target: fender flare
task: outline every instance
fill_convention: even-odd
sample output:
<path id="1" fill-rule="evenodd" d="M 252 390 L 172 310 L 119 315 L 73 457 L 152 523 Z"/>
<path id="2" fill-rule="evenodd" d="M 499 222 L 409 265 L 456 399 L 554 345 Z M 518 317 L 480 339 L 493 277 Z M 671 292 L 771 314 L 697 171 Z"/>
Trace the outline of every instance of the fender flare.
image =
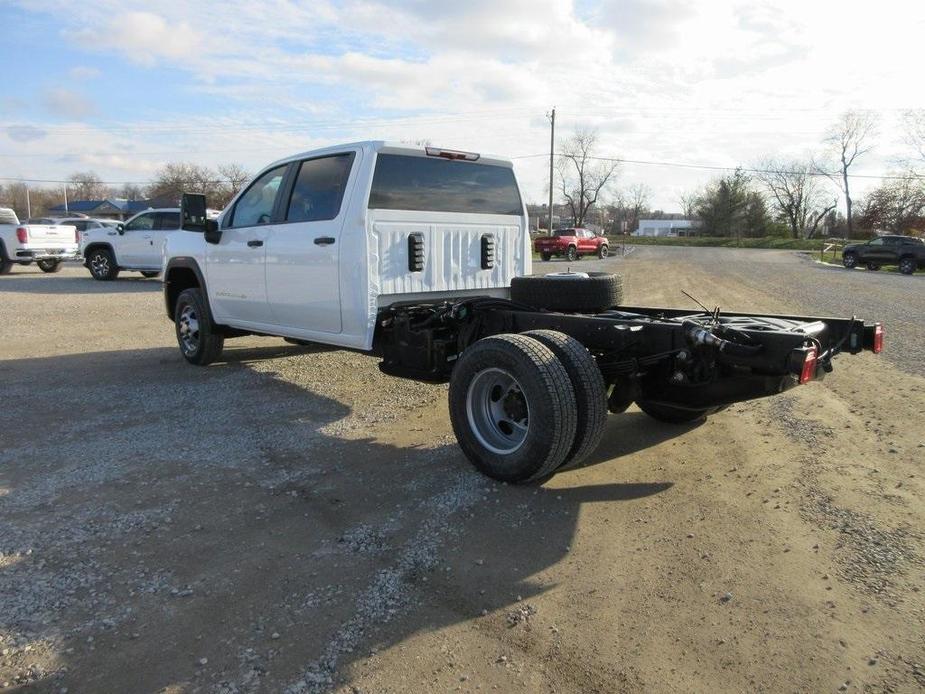
<path id="1" fill-rule="evenodd" d="M 83 249 L 83 256 L 86 261 L 87 257 L 87 254 L 99 248 L 105 248 L 111 253 L 113 258 L 116 262 L 118 268 L 118 262 L 114 247 L 110 243 L 103 241 L 92 241 Z"/>
<path id="2" fill-rule="evenodd" d="M 174 321 L 173 302 L 173 298 L 171 295 L 171 282 L 170 278 L 172 270 L 182 269 L 189 270 L 195 275 L 199 287 L 203 294 L 210 312 L 211 308 L 207 287 L 204 275 L 196 259 L 189 256 L 177 256 L 169 260 L 164 270 L 163 277 L 163 285 L 165 308 L 169 319 Z"/>

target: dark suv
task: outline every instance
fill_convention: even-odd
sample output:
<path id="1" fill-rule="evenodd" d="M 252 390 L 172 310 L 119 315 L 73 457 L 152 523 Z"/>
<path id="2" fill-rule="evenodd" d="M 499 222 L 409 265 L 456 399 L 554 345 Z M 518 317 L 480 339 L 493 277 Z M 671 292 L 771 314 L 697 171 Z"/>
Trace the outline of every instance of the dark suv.
<path id="1" fill-rule="evenodd" d="M 851 269 L 861 264 L 866 265 L 868 270 L 879 270 L 882 265 L 897 265 L 903 274 L 913 274 L 918 267 L 925 266 L 925 242 L 920 238 L 907 236 L 892 235 L 878 237 L 862 244 L 854 244 L 845 246 L 842 253 L 844 267 Z"/>

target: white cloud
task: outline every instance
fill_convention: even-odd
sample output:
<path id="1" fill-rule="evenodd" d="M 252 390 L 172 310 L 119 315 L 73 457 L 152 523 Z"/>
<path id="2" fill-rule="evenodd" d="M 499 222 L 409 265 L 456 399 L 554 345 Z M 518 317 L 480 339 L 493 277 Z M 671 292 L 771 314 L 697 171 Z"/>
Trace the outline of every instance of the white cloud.
<path id="1" fill-rule="evenodd" d="M 101 71 L 95 67 L 83 66 L 76 66 L 71 68 L 68 72 L 69 77 L 73 80 L 80 81 L 85 81 L 95 79 L 101 75 Z"/>
<path id="2" fill-rule="evenodd" d="M 42 102 L 46 110 L 53 116 L 80 119 L 94 114 L 97 110 L 93 102 L 78 92 L 67 88 L 53 88 L 45 91 L 42 97 Z"/>
<path id="3" fill-rule="evenodd" d="M 47 132 L 39 128 L 29 125 L 16 125 L 6 127 L 6 134 L 12 140 L 18 142 L 30 142 L 40 140 L 46 136 Z"/>
<path id="4" fill-rule="evenodd" d="M 120 51 L 131 61 L 147 66 L 153 66 L 160 58 L 175 61 L 184 60 L 207 50 L 209 44 L 205 36 L 196 31 L 186 21 L 179 21 L 170 25 L 162 16 L 146 11 L 130 11 L 115 15 L 109 22 L 106 33 L 108 45 Z M 93 35 L 94 41 L 98 35 L 95 31 Z"/>

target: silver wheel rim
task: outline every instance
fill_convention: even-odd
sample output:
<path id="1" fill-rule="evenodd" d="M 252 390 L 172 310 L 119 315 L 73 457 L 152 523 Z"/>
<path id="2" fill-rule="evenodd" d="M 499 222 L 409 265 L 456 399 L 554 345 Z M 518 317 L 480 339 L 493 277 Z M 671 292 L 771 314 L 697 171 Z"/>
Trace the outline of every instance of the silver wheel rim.
<path id="1" fill-rule="evenodd" d="M 108 257 L 104 254 L 100 253 L 93 256 L 90 263 L 91 269 L 96 276 L 103 276 L 109 273 L 109 262 Z"/>
<path id="2" fill-rule="evenodd" d="M 912 262 L 905 259 L 900 262 L 900 267 L 901 272 L 906 272 L 912 270 Z"/>
<path id="3" fill-rule="evenodd" d="M 856 259 L 853 255 L 849 255 L 844 258 L 844 265 L 847 267 L 854 267 L 856 263 Z"/>
<path id="4" fill-rule="evenodd" d="M 181 347 L 186 354 L 191 354 L 195 353 L 199 345 L 199 322 L 194 306 L 188 305 L 182 309 L 178 322 L 178 334 Z"/>
<path id="5" fill-rule="evenodd" d="M 466 404 L 468 421 L 473 434 L 481 445 L 495 454 L 506 455 L 515 452 L 523 445 L 529 430 L 529 405 L 518 382 L 510 373 L 499 368 L 488 368 L 475 375 L 468 388 Z"/>
<path id="6" fill-rule="evenodd" d="M 609 250 L 607 246 L 603 246 L 601 249 L 600 253 L 602 257 L 607 257 L 609 252 Z"/>

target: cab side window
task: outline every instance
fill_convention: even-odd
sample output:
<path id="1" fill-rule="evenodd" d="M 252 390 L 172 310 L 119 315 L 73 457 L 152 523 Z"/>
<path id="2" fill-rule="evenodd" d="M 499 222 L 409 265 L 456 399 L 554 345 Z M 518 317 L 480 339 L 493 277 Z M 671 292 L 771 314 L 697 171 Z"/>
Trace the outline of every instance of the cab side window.
<path id="1" fill-rule="evenodd" d="M 881 246 L 885 243 L 884 242 L 882 238 L 878 238 L 869 242 L 870 247 L 871 246 Z"/>
<path id="2" fill-rule="evenodd" d="M 140 215 L 124 226 L 124 231 L 128 232 L 133 231 L 141 231 L 154 229 L 154 213 L 148 213 L 146 214 Z"/>
<path id="3" fill-rule="evenodd" d="M 180 223 L 179 212 L 161 212 L 156 214 L 155 229 L 162 230 L 176 230 L 180 228 Z"/>
<path id="4" fill-rule="evenodd" d="M 276 197 L 288 165 L 283 165 L 266 172 L 258 178 L 238 200 L 235 205 L 229 227 L 236 228 L 266 224 L 271 221 Z"/>
<path id="5" fill-rule="evenodd" d="M 345 153 L 301 162 L 287 209 L 285 220 L 291 222 L 305 222 L 335 219 L 339 214 L 346 185 L 354 157 L 354 153 Z"/>

